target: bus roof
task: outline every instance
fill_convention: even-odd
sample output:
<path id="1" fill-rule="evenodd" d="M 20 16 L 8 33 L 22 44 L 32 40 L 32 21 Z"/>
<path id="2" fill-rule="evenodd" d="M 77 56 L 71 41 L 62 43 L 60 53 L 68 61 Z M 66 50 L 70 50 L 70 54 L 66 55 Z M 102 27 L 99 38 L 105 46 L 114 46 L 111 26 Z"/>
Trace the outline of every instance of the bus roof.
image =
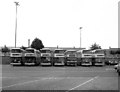
<path id="1" fill-rule="evenodd" d="M 75 50 L 66 50 L 66 52 L 70 52 L 68 51 L 73 52 L 71 51 L 76 52 L 76 50 Z"/>
<path id="2" fill-rule="evenodd" d="M 104 53 L 104 50 L 100 49 L 97 49 L 97 51 L 96 49 L 94 53 Z"/>
<path id="3" fill-rule="evenodd" d="M 10 50 L 17 50 L 26 51 L 23 49 L 18 47 L 16 48 L 10 48 Z"/>
<path id="4" fill-rule="evenodd" d="M 36 50 L 33 48 L 26 48 L 26 50 Z"/>
<path id="5" fill-rule="evenodd" d="M 42 50 L 51 50 L 48 48 L 41 48 L 43 49 L 39 49 Z"/>
<path id="6" fill-rule="evenodd" d="M 82 53 L 83 50 L 78 50 L 77 53 Z"/>
<path id="7" fill-rule="evenodd" d="M 82 50 L 82 53 L 92 54 L 93 53 L 92 50 Z"/>
<path id="8" fill-rule="evenodd" d="M 63 49 L 54 49 L 57 50 L 61 50 L 66 51 Z"/>
<path id="9" fill-rule="evenodd" d="M 26 48 L 25 52 L 27 50 L 29 50 L 40 51 L 33 48 Z"/>
<path id="10" fill-rule="evenodd" d="M 16 48 L 10 48 L 13 49 L 22 49 L 18 47 Z"/>

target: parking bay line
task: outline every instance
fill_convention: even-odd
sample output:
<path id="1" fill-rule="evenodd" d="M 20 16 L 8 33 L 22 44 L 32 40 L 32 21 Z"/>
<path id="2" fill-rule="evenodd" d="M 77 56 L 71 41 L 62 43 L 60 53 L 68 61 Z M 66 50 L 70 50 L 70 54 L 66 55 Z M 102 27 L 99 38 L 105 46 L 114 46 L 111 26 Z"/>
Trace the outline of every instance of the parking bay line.
<path id="1" fill-rule="evenodd" d="M 46 80 L 46 78 L 42 78 L 38 80 L 35 80 L 24 82 L 11 85 L 2 87 L 0 87 L 0 89 L 3 89 L 15 86 L 22 85 L 34 82 L 37 82 L 42 80 Z"/>
<path id="2" fill-rule="evenodd" d="M 62 79 L 77 79 L 73 77 L 74 78 L 70 77 L 44 77 L 43 79 L 43 77 L 37 80 L 34 80 L 20 83 L 17 83 L 12 85 L 1 87 L 0 88 L 1 89 L 9 88 L 10 87 L 23 85 L 28 84 L 34 82 L 36 82 L 44 80 L 49 80 Z M 73 88 L 66 92 L 70 92 L 69 91 L 79 87 L 91 81 L 97 77 L 95 77 L 91 79 Z"/>
<path id="3" fill-rule="evenodd" d="M 116 69 L 112 68 L 106 68 L 106 71 L 110 71 L 113 70 L 114 71 Z"/>
<path id="4" fill-rule="evenodd" d="M 1 89 L 9 88 L 10 87 L 22 85 L 27 84 L 34 82 L 43 81 L 41 80 L 46 80 L 59 79 L 64 79 L 64 77 L 62 78 L 57 77 L 59 78 L 56 77 L 43 77 L 45 78 L 42 77 L 41 79 L 37 80 L 30 81 L 19 83 L 14 84 L 12 85 L 1 87 L 0 88 Z"/>
<path id="5" fill-rule="evenodd" d="M 84 85 L 92 81 L 97 78 L 99 77 L 97 76 L 95 77 L 94 77 L 86 81 L 81 84 L 79 84 L 79 85 L 72 88 L 65 92 L 68 92 L 75 89 Z"/>

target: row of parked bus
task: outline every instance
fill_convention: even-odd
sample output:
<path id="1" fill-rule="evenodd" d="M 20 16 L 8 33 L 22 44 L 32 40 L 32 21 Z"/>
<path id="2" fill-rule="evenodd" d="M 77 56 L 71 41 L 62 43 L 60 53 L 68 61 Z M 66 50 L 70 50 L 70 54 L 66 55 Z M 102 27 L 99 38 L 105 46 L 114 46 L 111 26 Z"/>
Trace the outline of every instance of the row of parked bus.
<path id="1" fill-rule="evenodd" d="M 13 65 L 42 65 L 40 66 L 49 65 L 53 66 L 60 65 L 73 65 L 77 66 L 81 65 L 88 66 L 97 65 L 101 65 L 101 66 L 105 65 L 105 57 L 104 50 L 92 50 L 94 51 L 88 50 L 78 50 L 80 51 L 72 50 L 56 49 L 53 51 L 52 51 L 48 48 L 44 48 L 40 50 L 40 51 L 33 48 L 28 48 L 25 50 L 18 48 L 12 48 L 10 51 L 10 56 L 11 60 L 10 64 Z"/>

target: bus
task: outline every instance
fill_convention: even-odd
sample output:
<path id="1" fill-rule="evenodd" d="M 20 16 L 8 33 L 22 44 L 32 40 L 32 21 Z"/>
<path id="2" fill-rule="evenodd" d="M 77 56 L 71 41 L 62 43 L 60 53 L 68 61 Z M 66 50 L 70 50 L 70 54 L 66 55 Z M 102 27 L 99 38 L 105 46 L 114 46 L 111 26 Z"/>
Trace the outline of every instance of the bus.
<path id="1" fill-rule="evenodd" d="M 10 64 L 13 65 L 24 65 L 23 60 L 24 50 L 20 48 L 11 48 L 10 51 Z"/>
<path id="2" fill-rule="evenodd" d="M 82 50 L 78 50 L 77 53 L 77 65 L 80 66 L 82 61 Z"/>
<path id="3" fill-rule="evenodd" d="M 77 51 L 75 50 L 67 50 L 65 53 L 65 65 L 72 65 L 77 66 L 78 62 L 77 64 Z"/>
<path id="4" fill-rule="evenodd" d="M 65 64 L 65 50 L 61 49 L 55 49 L 54 52 L 53 63 L 54 67 L 56 65 L 60 65 L 64 66 Z"/>
<path id="5" fill-rule="evenodd" d="M 25 50 L 24 57 L 24 65 L 39 65 L 40 63 L 40 51 L 33 48 L 28 48 Z"/>
<path id="6" fill-rule="evenodd" d="M 91 50 L 82 50 L 82 55 L 81 59 L 82 57 L 81 65 L 84 66 L 91 66 L 92 64 L 92 58 L 93 54 Z"/>
<path id="7" fill-rule="evenodd" d="M 118 59 L 119 58 L 115 57 L 115 55 L 110 55 L 107 57 L 107 61 L 106 64 L 109 65 L 117 65 L 118 63 Z"/>
<path id="8" fill-rule="evenodd" d="M 105 65 L 105 57 L 104 50 L 98 49 L 94 51 L 94 56 L 93 65 L 97 66 L 101 66 Z"/>
<path id="9" fill-rule="evenodd" d="M 52 64 L 53 59 L 52 61 L 53 57 L 52 56 L 52 51 L 48 48 L 44 48 L 40 50 L 41 54 L 41 61 L 40 65 L 44 66 L 45 65 L 51 65 L 52 67 L 53 62 Z"/>

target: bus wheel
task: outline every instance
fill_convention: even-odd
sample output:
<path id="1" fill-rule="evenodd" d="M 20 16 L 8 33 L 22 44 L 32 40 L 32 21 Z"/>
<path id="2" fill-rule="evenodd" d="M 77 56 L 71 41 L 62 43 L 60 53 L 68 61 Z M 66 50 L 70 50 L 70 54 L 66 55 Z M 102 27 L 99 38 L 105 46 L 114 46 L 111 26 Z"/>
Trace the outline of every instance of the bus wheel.
<path id="1" fill-rule="evenodd" d="M 24 63 L 21 63 L 21 66 L 24 66 Z"/>
<path id="2" fill-rule="evenodd" d="M 75 68 L 77 65 L 77 63 L 75 63 Z"/>
<path id="3" fill-rule="evenodd" d="M 35 66 L 39 66 L 39 63 L 35 63 Z"/>
<path id="4" fill-rule="evenodd" d="M 118 75 L 120 76 L 120 71 L 118 71 Z"/>

